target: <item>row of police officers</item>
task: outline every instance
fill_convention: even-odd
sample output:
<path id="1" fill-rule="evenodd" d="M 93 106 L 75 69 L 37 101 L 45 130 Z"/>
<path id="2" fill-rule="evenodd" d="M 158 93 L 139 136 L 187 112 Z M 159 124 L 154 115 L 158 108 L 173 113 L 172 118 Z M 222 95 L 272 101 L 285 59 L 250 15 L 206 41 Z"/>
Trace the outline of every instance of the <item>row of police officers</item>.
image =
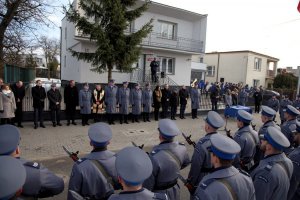
<path id="1" fill-rule="evenodd" d="M 285 114 L 287 122 L 280 127 L 275 124 L 273 120 L 276 111 L 266 106 L 262 106 L 261 117 L 263 124 L 258 133 L 252 128 L 251 123 L 253 116 L 245 111 L 239 110 L 237 116 L 237 123 L 238 131 L 230 138 L 217 132 L 225 123 L 222 117 L 214 111 L 210 111 L 205 119 L 205 136 L 198 141 L 191 160 L 188 155 L 186 147 L 174 139 L 182 133 L 174 122 L 168 119 L 161 119 L 158 123 L 158 137 L 160 141 L 147 155 L 143 150 L 137 147 L 126 147 L 116 154 L 107 149 L 112 138 L 112 131 L 109 125 L 105 123 L 96 123 L 89 127 L 88 134 L 92 148 L 91 153 L 80 159 L 74 164 L 70 178 L 68 190 L 68 199 L 172 199 L 176 200 L 180 198 L 180 189 L 178 185 L 179 172 L 191 163 L 188 179 L 184 181 L 191 194 L 191 199 L 295 199 L 299 199 L 300 161 L 300 123 L 296 119 L 300 112 L 292 106 L 288 106 Z M 9 199 L 17 195 L 28 196 L 38 198 L 50 196 L 60 193 L 64 188 L 63 181 L 40 164 L 27 161 L 20 158 L 20 150 L 18 146 L 20 139 L 20 132 L 15 126 L 3 125 L 0 129 L 0 169 L 1 180 L 9 180 L 0 182 L 0 199 Z M 115 190 L 124 189 L 121 193 L 115 195 Z"/>

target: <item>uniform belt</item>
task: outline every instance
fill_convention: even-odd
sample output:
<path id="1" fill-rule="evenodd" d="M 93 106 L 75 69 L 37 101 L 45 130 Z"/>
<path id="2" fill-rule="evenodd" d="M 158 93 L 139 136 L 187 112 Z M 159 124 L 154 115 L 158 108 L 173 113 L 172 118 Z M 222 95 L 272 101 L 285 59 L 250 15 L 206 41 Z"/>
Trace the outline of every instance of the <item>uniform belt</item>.
<path id="1" fill-rule="evenodd" d="M 154 190 L 166 190 L 173 187 L 177 184 L 177 179 L 171 182 L 169 182 L 159 186 L 154 186 Z"/>

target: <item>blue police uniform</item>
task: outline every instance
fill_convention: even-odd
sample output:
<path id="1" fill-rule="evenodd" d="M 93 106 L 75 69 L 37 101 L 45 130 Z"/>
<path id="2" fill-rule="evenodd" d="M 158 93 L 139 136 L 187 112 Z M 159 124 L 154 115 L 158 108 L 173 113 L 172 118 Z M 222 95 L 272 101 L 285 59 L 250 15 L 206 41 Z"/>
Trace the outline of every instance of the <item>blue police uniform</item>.
<path id="1" fill-rule="evenodd" d="M 261 116 L 262 115 L 263 115 L 269 118 L 270 118 L 270 120 L 264 123 L 262 127 L 259 129 L 258 133 L 259 135 L 263 135 L 266 131 L 266 129 L 270 126 L 276 127 L 276 128 L 280 130 L 280 127 L 271 119 L 276 115 L 276 111 L 273 109 L 267 106 L 262 106 Z"/>
<path id="2" fill-rule="evenodd" d="M 288 192 L 290 184 L 290 180 L 293 172 L 293 165 L 290 159 L 283 153 L 278 154 L 266 155 L 260 162 L 258 166 L 251 174 L 254 183 L 256 194 L 256 199 L 273 200 L 279 200 L 286 199 Z M 268 127 L 263 139 L 267 141 L 271 146 L 277 150 L 282 152 L 286 147 L 287 149 L 290 145 L 288 140 L 279 130 L 274 127 Z"/>
<path id="3" fill-rule="evenodd" d="M 143 182 L 150 176 L 153 169 L 151 161 L 149 157 L 145 152 L 140 149 L 136 147 L 126 147 L 117 153 L 116 160 L 116 164 L 115 164 L 118 176 L 123 180 L 125 185 L 132 186 L 142 186 Z M 138 190 L 134 191 L 124 191 L 117 194 L 113 194 L 108 200 L 139 200 L 137 199 L 149 200 L 158 199 L 162 200 L 166 200 L 169 198 L 164 194 L 154 193 L 142 187 Z"/>
<path id="4" fill-rule="evenodd" d="M 285 121 L 284 116 L 284 111 L 285 113 L 288 105 L 292 105 L 292 102 L 287 98 L 289 97 L 286 97 L 280 101 L 280 106 L 279 111 L 281 122 L 282 123 Z"/>
<path id="5" fill-rule="evenodd" d="M 170 199 L 176 200 L 180 198 L 180 191 L 179 187 L 177 183 L 178 175 L 182 169 L 189 165 L 190 161 L 187 151 L 186 147 L 182 144 L 173 141 L 174 137 L 181 133 L 177 126 L 175 122 L 174 122 L 169 119 L 161 119 L 158 124 L 158 127 L 160 134 L 166 140 L 158 145 L 154 146 L 150 154 L 150 156 L 153 166 L 153 170 L 152 174 L 149 179 L 145 180 L 144 187 L 157 193 L 166 193 Z"/>
<path id="6" fill-rule="evenodd" d="M 258 132 L 254 131 L 250 124 L 253 118 L 251 114 L 243 110 L 239 110 L 237 114 L 237 120 L 241 121 L 246 125 L 240 128 L 239 129 L 235 134 L 234 138 L 233 139 L 240 145 L 241 149 L 240 153 L 238 154 L 237 155 L 235 161 L 236 161 L 234 165 L 238 168 L 240 168 L 240 167 L 246 171 L 249 171 L 254 165 L 254 157 L 257 150 L 259 150 L 259 141 Z"/>
<path id="7" fill-rule="evenodd" d="M 196 146 L 192 157 L 191 164 L 190 173 L 189 171 L 188 179 L 189 183 L 196 189 L 198 185 L 204 176 L 211 172 L 212 168 L 211 162 L 210 159 L 210 154 L 207 149 L 211 145 L 210 141 L 210 137 L 215 134 L 219 134 L 216 132 L 210 132 L 212 133 L 207 133 L 204 137 L 199 140 Z M 216 129 L 220 128 L 220 127 L 224 126 L 225 123 L 223 119 L 217 112 L 213 111 L 209 111 L 207 116 L 205 120 L 208 125 Z M 189 191 L 192 193 L 193 195 L 193 191 Z"/>
<path id="8" fill-rule="evenodd" d="M 26 172 L 26 180 L 22 192 L 22 196 L 26 197 L 41 198 L 50 197 L 61 193 L 64 189 L 64 183 L 63 179 L 57 176 L 49 170 L 42 165 L 38 163 L 25 160 L 21 158 L 16 158 L 21 162 L 25 168 Z M 14 126 L 10 125 L 2 125 L 0 128 L 0 155 L 9 155 L 13 153 L 17 148 L 20 141 L 20 133 L 18 129 Z"/>
<path id="9" fill-rule="evenodd" d="M 115 168 L 115 154 L 112 152 L 107 150 L 107 146 L 112 137 L 112 133 L 111 129 L 108 124 L 99 122 L 92 125 L 89 129 L 88 133 L 91 143 L 94 147 L 94 150 L 89 154 L 75 163 L 72 170 L 69 183 L 69 190 L 72 190 L 76 192 L 85 198 L 98 199 L 106 199 L 114 193 L 114 188 L 119 190 L 120 186 L 117 180 L 117 176 Z M 75 199 L 70 191 L 69 191 L 68 196 L 68 200 Z"/>
<path id="10" fill-rule="evenodd" d="M 286 109 L 286 113 L 294 117 L 295 118 L 284 122 L 281 126 L 281 130 L 283 134 L 287 137 L 291 144 L 292 144 L 294 139 L 293 138 L 293 133 L 296 129 L 296 118 L 300 113 L 296 108 L 290 105 L 288 105 Z"/>
<path id="11" fill-rule="evenodd" d="M 14 158 L 10 156 L 0 156 L 0 199 L 7 200 L 13 198 L 15 195 L 22 187 L 25 182 L 26 176 L 26 172 L 24 167 L 21 162 Z"/>
<path id="12" fill-rule="evenodd" d="M 300 146 L 299 146 L 293 150 L 288 156 L 291 160 L 293 163 L 293 168 L 294 166 L 293 173 L 293 174 L 290 181 L 290 186 L 288 194 L 288 200 L 293 200 L 300 199 Z M 300 134 L 300 123 L 297 119 L 296 124 L 297 128 L 296 129 L 295 134 Z"/>
<path id="13" fill-rule="evenodd" d="M 209 199 L 214 200 L 229 200 L 236 199 L 251 200 L 255 199 L 255 192 L 253 183 L 250 176 L 245 171 L 240 171 L 231 165 L 219 167 L 214 169 L 211 174 L 204 176 L 197 189 L 193 198 L 196 200 L 204 199 L 203 200 Z M 209 149 L 212 153 L 220 159 L 225 160 L 232 160 L 235 158 L 236 154 L 240 152 L 241 148 L 236 142 L 229 138 L 223 135 L 219 134 L 213 134 L 210 139 L 211 143 L 211 147 Z"/>

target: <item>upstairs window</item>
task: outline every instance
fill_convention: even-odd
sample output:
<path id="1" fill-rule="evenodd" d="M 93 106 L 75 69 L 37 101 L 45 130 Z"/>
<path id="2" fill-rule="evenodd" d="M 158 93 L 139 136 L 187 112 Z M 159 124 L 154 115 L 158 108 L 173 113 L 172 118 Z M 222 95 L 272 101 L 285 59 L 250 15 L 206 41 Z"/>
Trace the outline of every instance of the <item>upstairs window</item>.
<path id="1" fill-rule="evenodd" d="M 262 59 L 260 58 L 255 57 L 254 62 L 254 70 L 259 71 L 261 71 L 261 65 Z"/>
<path id="2" fill-rule="evenodd" d="M 215 75 L 215 66 L 207 66 L 207 76 L 212 77 L 216 76 Z"/>
<path id="3" fill-rule="evenodd" d="M 161 37 L 168 39 L 176 40 L 174 39 L 176 39 L 176 35 L 177 25 L 174 23 L 167 22 L 163 21 L 160 21 L 160 33 Z"/>

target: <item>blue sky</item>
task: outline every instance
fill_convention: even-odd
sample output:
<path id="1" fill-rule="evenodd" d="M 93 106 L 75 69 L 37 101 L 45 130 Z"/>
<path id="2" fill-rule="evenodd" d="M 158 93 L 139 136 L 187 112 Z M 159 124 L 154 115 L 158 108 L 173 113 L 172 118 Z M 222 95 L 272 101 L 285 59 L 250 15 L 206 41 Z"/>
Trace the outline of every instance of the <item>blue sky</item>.
<path id="1" fill-rule="evenodd" d="M 206 43 L 206 52 L 217 51 L 248 50 L 254 51 L 272 56 L 281 59 L 277 67 L 282 67 L 291 66 L 295 68 L 300 65 L 300 14 L 297 10 L 298 0 L 183 0 L 155 0 L 157 2 L 203 14 L 208 14 L 207 34 Z M 60 32 L 59 28 L 61 20 L 63 16 L 62 12 L 58 10 L 55 14 L 50 17 L 56 24 L 57 28 L 53 29 L 51 36 L 59 38 Z M 62 5 L 67 5 L 70 0 L 60 0 Z"/>

